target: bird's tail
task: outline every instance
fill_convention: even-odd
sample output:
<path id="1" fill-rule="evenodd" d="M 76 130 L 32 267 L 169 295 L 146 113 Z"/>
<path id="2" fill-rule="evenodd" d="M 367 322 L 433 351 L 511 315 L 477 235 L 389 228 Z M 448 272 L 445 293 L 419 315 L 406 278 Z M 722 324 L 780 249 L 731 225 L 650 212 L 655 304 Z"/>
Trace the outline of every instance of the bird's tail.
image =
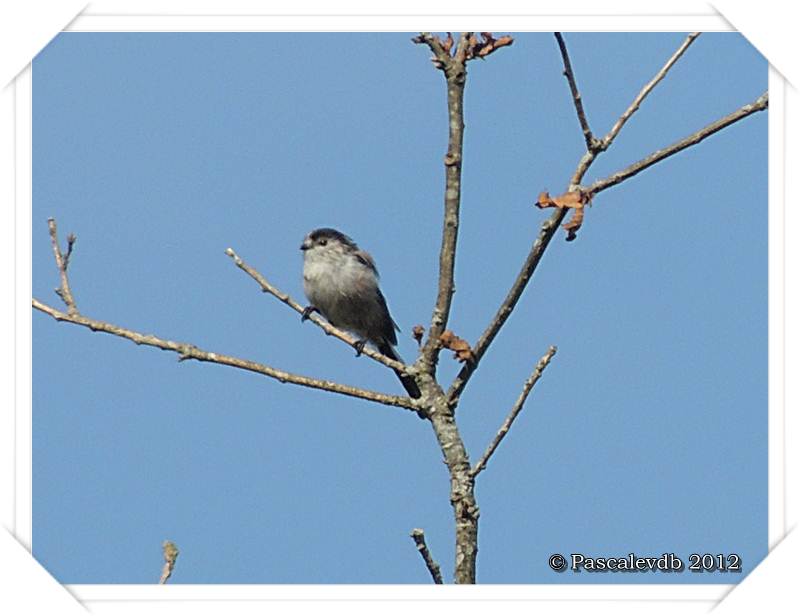
<path id="1" fill-rule="evenodd" d="M 413 377 L 404 374 L 399 371 L 395 371 L 401 383 L 411 398 L 417 399 L 421 397 L 421 392 L 416 382 Z M 397 353 L 392 346 L 387 343 L 384 343 L 378 346 L 379 352 L 390 358 L 404 363 L 402 359 Z M 417 411 L 418 416 L 422 419 L 427 419 L 426 415 L 421 411 Z"/>

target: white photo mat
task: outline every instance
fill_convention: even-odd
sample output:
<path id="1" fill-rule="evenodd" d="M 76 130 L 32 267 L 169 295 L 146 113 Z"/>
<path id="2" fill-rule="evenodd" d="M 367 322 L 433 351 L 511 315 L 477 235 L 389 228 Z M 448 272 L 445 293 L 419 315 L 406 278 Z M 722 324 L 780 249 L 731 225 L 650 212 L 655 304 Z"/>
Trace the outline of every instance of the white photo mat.
<path id="1" fill-rule="evenodd" d="M 479 21 L 482 27 L 497 31 L 604 30 L 671 31 L 730 31 L 730 25 L 718 15 L 578 15 L 450 17 L 445 15 L 427 16 L 347 16 L 179 14 L 100 14 L 103 3 L 96 3 L 70 23 L 66 31 L 323 31 L 414 31 L 423 27 L 436 31 L 457 26 L 467 28 Z M 618 608 L 633 600 L 668 601 L 693 601 L 707 608 L 731 591 L 733 585 L 686 585 L 555 585 L 454 587 L 414 586 L 193 585 L 73 585 L 66 587 L 76 599 L 113 614 L 113 604 L 130 600 L 292 600 L 296 599 L 377 601 L 419 599 L 473 599 L 507 601 L 545 600 L 584 601 L 588 600 L 619 601 Z M 782 539 L 792 518 L 787 515 L 786 490 L 784 400 L 785 315 L 784 308 L 786 272 L 784 268 L 786 225 L 785 200 L 785 83 L 780 73 L 770 68 L 769 155 L 769 363 L 769 543 L 772 548 Z M 14 174 L 16 209 L 16 387 L 15 452 L 13 533 L 22 544 L 30 548 L 32 532 L 31 517 L 31 314 L 29 304 L 31 293 L 31 71 L 30 66 L 19 75 L 11 88 L 15 121 Z"/>

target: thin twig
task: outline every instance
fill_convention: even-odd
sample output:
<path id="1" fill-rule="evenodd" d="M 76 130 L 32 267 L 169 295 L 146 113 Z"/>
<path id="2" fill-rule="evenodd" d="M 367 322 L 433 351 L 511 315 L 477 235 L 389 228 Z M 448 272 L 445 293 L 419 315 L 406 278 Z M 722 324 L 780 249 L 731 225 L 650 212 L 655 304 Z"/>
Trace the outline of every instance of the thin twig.
<path id="1" fill-rule="evenodd" d="M 667 73 L 678 60 L 701 33 L 695 32 L 688 35 L 682 44 L 668 60 L 662 68 L 642 89 L 629 106 L 616 122 L 607 135 L 601 141 L 603 151 L 611 144 L 630 117 L 637 111 L 644 100 L 660 81 L 663 80 Z"/>
<path id="2" fill-rule="evenodd" d="M 484 59 L 496 50 L 513 44 L 514 38 L 507 35 L 496 39 L 491 32 L 480 32 L 480 38 L 471 32 L 462 33 L 458 43 L 453 51 L 454 41 L 450 32 L 447 33 L 447 37 L 443 42 L 439 37 L 427 32 L 423 32 L 411 39 L 414 43 L 427 45 L 435 55 L 431 60 L 436 68 L 446 71 L 451 64 L 462 64 L 473 59 Z"/>
<path id="3" fill-rule="evenodd" d="M 560 32 L 555 32 L 554 35 L 557 41 L 561 54 L 564 67 L 563 73 L 567 80 L 569 85 L 578 118 L 585 140 L 587 151 L 591 152 L 597 150 L 600 144 L 594 137 L 588 123 L 583 106 L 581 97 L 577 85 L 564 39 Z"/>
<path id="4" fill-rule="evenodd" d="M 218 353 L 201 350 L 192 344 L 177 342 L 157 337 L 151 334 L 144 334 L 105 322 L 89 318 L 77 313 L 72 314 L 64 313 L 33 298 L 32 307 L 45 313 L 57 320 L 71 323 L 130 340 L 139 345 L 150 346 L 179 354 L 181 360 L 193 359 L 198 361 L 230 366 L 260 374 L 277 380 L 283 383 L 290 383 L 380 403 L 389 406 L 398 407 L 416 411 L 418 407 L 414 400 L 408 397 L 391 395 L 291 373 L 256 362 Z"/>
<path id="5" fill-rule="evenodd" d="M 443 579 L 441 573 L 440 566 L 434 560 L 427 546 L 423 529 L 416 528 L 412 530 L 410 535 L 413 539 L 432 577 L 435 584 L 443 584 Z"/>
<path id="6" fill-rule="evenodd" d="M 453 61 L 449 51 L 452 44 L 452 37 L 449 32 L 447 43 L 444 43 L 437 37 L 428 32 L 421 32 L 418 36 L 411 38 L 412 42 L 419 44 L 424 44 L 428 46 L 434 55 L 432 61 L 436 68 L 443 70 Z"/>
<path id="7" fill-rule="evenodd" d="M 76 241 L 76 237 L 73 233 L 69 233 L 67 237 L 67 251 L 63 258 L 64 271 L 65 269 L 65 272 L 68 268 L 71 256 L 73 252 L 74 245 Z"/>
<path id="8" fill-rule="evenodd" d="M 635 163 L 603 179 L 596 181 L 583 191 L 591 197 L 602 191 L 615 185 L 637 174 L 651 166 L 685 149 L 699 143 L 708 137 L 730 125 L 754 113 L 768 109 L 769 99 L 768 92 L 764 92 L 759 98 L 728 115 L 714 122 L 665 148 L 656 151 Z"/>
<path id="9" fill-rule="evenodd" d="M 476 477 L 479 473 L 485 469 L 489 460 L 496 450 L 510 429 L 513 423 L 523 408 L 528 396 L 555 354 L 557 350 L 556 346 L 551 346 L 545 355 L 540 359 L 529 378 L 527 379 L 519 396 L 499 430 L 483 455 L 474 466 L 471 471 L 472 477 Z"/>
<path id="10" fill-rule="evenodd" d="M 177 546 L 172 542 L 167 540 L 162 544 L 165 563 L 163 567 L 159 583 L 163 585 L 171 577 L 179 552 Z"/>
<path id="11" fill-rule="evenodd" d="M 52 247 L 57 268 L 59 272 L 61 282 L 60 287 L 55 290 L 56 294 L 60 297 L 66 306 L 69 314 L 77 314 L 78 311 L 77 306 L 71 291 L 67 273 L 67 269 L 75 240 L 75 236 L 70 233 L 68 243 L 68 251 L 66 256 L 62 253 L 59 245 L 57 233 L 57 225 L 54 218 L 47 218 L 48 226 Z"/>
<path id="12" fill-rule="evenodd" d="M 582 157 L 570 181 L 569 191 L 577 190 L 584 176 L 598 155 L 608 149 L 627 121 L 638 109 L 641 104 L 659 82 L 663 80 L 667 73 L 701 33 L 691 33 L 682 43 L 679 47 L 650 81 L 646 84 L 603 139 L 596 140 L 596 147 L 587 151 Z"/>
<path id="13" fill-rule="evenodd" d="M 513 311 L 534 273 L 546 249 L 567 213 L 567 208 L 555 210 L 551 217 L 543 222 L 523 265 L 502 303 L 494 316 L 472 349 L 474 358 L 472 362 L 465 363 L 449 387 L 447 396 L 450 406 L 456 406 L 460 396 L 485 353 Z"/>
<path id="14" fill-rule="evenodd" d="M 304 307 L 287 294 L 281 291 L 268 282 L 265 277 L 242 260 L 232 249 L 228 248 L 224 253 L 232 258 L 235 264 L 257 282 L 263 291 L 272 295 L 280 301 L 300 314 L 304 313 Z M 358 341 L 346 332 L 334 326 L 315 314 L 310 314 L 308 319 L 328 334 L 354 347 Z M 360 352 L 376 361 L 404 374 L 409 374 L 409 367 L 402 362 L 392 359 L 369 347 L 365 346 Z"/>

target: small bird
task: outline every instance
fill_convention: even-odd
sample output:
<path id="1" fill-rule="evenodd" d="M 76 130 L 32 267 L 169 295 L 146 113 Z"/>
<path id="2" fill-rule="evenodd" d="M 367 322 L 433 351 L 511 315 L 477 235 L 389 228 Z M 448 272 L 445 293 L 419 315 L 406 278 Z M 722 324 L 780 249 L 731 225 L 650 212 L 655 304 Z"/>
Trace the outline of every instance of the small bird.
<path id="1" fill-rule="evenodd" d="M 366 251 L 360 249 L 350 237 L 332 228 L 320 228 L 308 233 L 300 247 L 304 254 L 303 276 L 305 294 L 311 304 L 304 309 L 302 320 L 306 320 L 312 312 L 318 311 L 334 326 L 351 332 L 357 336 L 356 350 L 359 355 L 367 343 L 374 345 L 380 353 L 394 360 L 403 361 L 393 348 L 398 344 L 395 330 L 400 330 L 390 315 L 386 301 L 379 287 L 379 275 L 373 259 Z M 421 393 L 414 379 L 397 371 L 399 379 L 412 399 L 421 397 Z M 426 417 L 420 412 L 420 417 Z"/>

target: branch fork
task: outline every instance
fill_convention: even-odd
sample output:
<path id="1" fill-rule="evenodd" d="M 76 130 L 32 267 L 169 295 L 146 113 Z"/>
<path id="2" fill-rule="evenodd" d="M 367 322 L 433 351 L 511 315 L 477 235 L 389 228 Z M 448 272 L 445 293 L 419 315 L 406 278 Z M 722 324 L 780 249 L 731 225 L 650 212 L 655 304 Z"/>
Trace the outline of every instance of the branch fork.
<path id="1" fill-rule="evenodd" d="M 567 241 L 573 241 L 576 237 L 576 233 L 583 223 L 585 207 L 587 204 L 591 206 L 591 199 L 590 194 L 583 189 L 579 189 L 565 193 L 555 198 L 551 197 L 548 192 L 541 192 L 535 204 L 540 209 L 550 208 L 567 209 L 573 209 L 573 217 L 566 223 L 561 226 L 567 231 Z"/>
<path id="2" fill-rule="evenodd" d="M 61 283 L 59 287 L 55 289 L 55 293 L 61 298 L 67 308 L 68 314 L 73 315 L 77 314 L 78 310 L 70 285 L 67 272 L 74 245 L 77 239 L 75 235 L 70 233 L 67 238 L 67 253 L 62 253 L 59 243 L 57 233 L 57 225 L 55 219 L 51 217 L 47 221 L 52 247 L 57 268 L 59 272 Z"/>
<path id="3" fill-rule="evenodd" d="M 483 59 L 500 48 L 512 45 L 514 41 L 513 37 L 506 35 L 496 39 L 491 32 L 481 32 L 477 35 L 472 32 L 461 33 L 457 46 L 453 38 L 452 33 L 448 32 L 444 42 L 440 37 L 427 32 L 424 32 L 410 40 L 417 44 L 426 44 L 435 55 L 431 60 L 436 68 L 446 72 L 459 65 L 463 67 L 467 61 L 475 59 Z"/>

